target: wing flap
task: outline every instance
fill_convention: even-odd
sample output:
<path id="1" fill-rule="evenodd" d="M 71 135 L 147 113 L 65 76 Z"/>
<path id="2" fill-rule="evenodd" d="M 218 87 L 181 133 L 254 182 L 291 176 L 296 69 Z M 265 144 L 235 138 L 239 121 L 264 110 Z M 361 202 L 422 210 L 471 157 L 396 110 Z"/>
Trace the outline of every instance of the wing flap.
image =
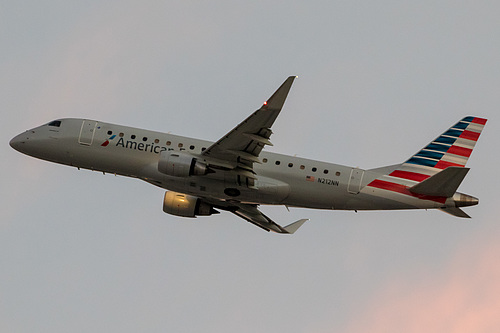
<path id="1" fill-rule="evenodd" d="M 243 135 L 264 145 L 266 145 L 273 146 L 273 144 L 267 138 L 263 136 L 250 133 L 243 133 Z"/>

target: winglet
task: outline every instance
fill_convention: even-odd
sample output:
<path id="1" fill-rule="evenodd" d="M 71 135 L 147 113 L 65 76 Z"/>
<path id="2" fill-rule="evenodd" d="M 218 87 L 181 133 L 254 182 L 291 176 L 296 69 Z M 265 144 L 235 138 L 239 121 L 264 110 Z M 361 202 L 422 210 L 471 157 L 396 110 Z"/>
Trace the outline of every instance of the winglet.
<path id="1" fill-rule="evenodd" d="M 276 110 L 281 110 L 284 104 L 293 82 L 296 77 L 297 76 L 289 76 L 285 81 L 275 92 L 264 104 L 262 107 L 263 108 L 271 109 Z"/>
<path id="2" fill-rule="evenodd" d="M 282 229 L 287 232 L 285 233 L 292 234 L 300 228 L 305 222 L 309 220 L 310 219 L 301 219 L 289 225 L 282 228 Z"/>
<path id="3" fill-rule="evenodd" d="M 285 227 L 280 226 L 271 219 L 262 213 L 257 207 L 257 205 L 243 204 L 239 203 L 236 209 L 228 209 L 233 213 L 238 216 L 255 225 L 267 231 L 272 231 L 277 233 L 286 234 L 292 234 L 300 228 L 308 219 L 302 219 L 295 222 Z"/>

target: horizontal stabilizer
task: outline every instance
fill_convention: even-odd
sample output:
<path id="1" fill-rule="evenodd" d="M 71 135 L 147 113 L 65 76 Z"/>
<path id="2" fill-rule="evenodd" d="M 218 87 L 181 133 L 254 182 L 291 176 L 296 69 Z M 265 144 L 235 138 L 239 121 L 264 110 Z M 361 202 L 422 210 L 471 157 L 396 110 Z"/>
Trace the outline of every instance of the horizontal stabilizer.
<path id="1" fill-rule="evenodd" d="M 410 188 L 408 189 L 413 193 L 434 196 L 449 197 L 453 196 L 468 172 L 470 168 L 456 167 L 449 167 L 426 179 Z"/>
<path id="2" fill-rule="evenodd" d="M 471 218 L 471 217 L 458 207 L 447 207 L 445 208 L 440 208 L 440 210 L 444 212 L 457 217 L 466 218 Z"/>

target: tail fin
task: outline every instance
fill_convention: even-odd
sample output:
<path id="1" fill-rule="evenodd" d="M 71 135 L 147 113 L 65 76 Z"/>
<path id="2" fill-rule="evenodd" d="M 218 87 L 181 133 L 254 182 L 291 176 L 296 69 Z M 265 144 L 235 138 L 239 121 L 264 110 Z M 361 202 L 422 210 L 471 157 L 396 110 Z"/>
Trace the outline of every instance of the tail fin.
<path id="1" fill-rule="evenodd" d="M 414 155 L 392 172 L 389 176 L 410 182 L 406 184 L 412 186 L 427 179 L 448 167 L 465 167 L 475 145 L 486 123 L 487 119 L 469 116 L 464 118 L 457 123 Z"/>
<path id="2" fill-rule="evenodd" d="M 479 117 L 468 116 L 462 119 L 402 164 L 389 167 L 387 173 L 370 182 L 367 186 L 373 188 L 377 188 L 444 204 L 447 198 L 452 197 L 469 170 L 465 166 L 482 131 L 487 120 Z M 448 212 L 458 216 L 458 211 Z M 374 170 L 383 171 L 384 167 Z"/>

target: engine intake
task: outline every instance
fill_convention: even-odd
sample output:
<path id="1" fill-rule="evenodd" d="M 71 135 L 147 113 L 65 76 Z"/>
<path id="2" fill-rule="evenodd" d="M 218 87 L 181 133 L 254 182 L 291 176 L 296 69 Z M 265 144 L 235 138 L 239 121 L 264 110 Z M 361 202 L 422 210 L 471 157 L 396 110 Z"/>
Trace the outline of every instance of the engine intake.
<path id="1" fill-rule="evenodd" d="M 187 177 L 195 175 L 204 175 L 208 173 L 207 163 L 198 161 L 195 157 L 188 153 L 173 151 L 164 151 L 160 153 L 160 159 L 158 163 L 158 171 L 165 174 L 172 176 L 179 177 Z"/>
<path id="2" fill-rule="evenodd" d="M 220 213 L 214 209 L 211 205 L 204 202 L 201 199 L 197 197 L 181 193 L 171 191 L 167 191 L 164 196 L 163 211 L 166 213 L 178 216 L 186 217 L 207 216 L 214 214 Z"/>

